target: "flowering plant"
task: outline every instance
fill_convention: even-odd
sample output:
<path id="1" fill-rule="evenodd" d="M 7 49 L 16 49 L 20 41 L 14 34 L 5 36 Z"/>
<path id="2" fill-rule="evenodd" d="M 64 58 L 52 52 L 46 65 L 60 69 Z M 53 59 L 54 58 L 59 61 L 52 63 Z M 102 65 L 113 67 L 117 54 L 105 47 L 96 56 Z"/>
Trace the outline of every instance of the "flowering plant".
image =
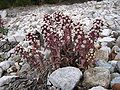
<path id="1" fill-rule="evenodd" d="M 50 60 L 53 65 L 53 69 L 56 69 L 63 66 L 69 66 L 67 65 L 77 66 L 81 68 L 88 68 L 94 61 L 94 49 L 95 51 L 94 43 L 100 35 L 100 30 L 102 25 L 103 27 L 103 21 L 97 18 L 95 22 L 93 22 L 93 27 L 87 33 L 83 30 L 83 26 L 80 22 L 76 23 L 74 23 L 70 17 L 61 13 L 62 12 L 56 12 L 50 15 L 46 14 L 44 17 L 44 23 L 42 27 L 41 26 L 43 36 L 44 36 L 45 41 L 46 45 L 45 47 L 50 49 L 51 51 Z"/>

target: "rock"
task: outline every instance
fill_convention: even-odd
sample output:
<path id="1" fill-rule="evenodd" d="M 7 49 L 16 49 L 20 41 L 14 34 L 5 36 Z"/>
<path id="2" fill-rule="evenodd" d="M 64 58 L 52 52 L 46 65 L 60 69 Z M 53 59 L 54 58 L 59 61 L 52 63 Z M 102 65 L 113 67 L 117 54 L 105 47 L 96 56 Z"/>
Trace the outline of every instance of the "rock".
<path id="1" fill-rule="evenodd" d="M 118 53 L 116 54 L 118 55 L 116 55 L 114 60 L 120 61 L 120 52 Z"/>
<path id="2" fill-rule="evenodd" d="M 26 62 L 27 63 L 23 64 L 19 72 L 23 72 L 31 70 L 30 69 L 30 65 Z"/>
<path id="3" fill-rule="evenodd" d="M 111 82 L 111 88 L 114 84 L 118 84 L 116 83 L 120 84 L 120 77 L 118 77 L 114 78 Z"/>
<path id="4" fill-rule="evenodd" d="M 6 10 L 2 10 L 4 11 L 0 11 L 0 16 L 3 18 L 5 18 L 7 14 Z"/>
<path id="5" fill-rule="evenodd" d="M 119 53 L 120 52 L 120 48 L 116 45 L 114 47 L 113 45 L 112 51 L 116 53 Z"/>
<path id="6" fill-rule="evenodd" d="M 16 66 L 11 66 L 8 70 L 7 68 L 7 73 L 17 72 L 17 70 Z"/>
<path id="7" fill-rule="evenodd" d="M 4 90 L 45 90 L 47 89 L 43 89 L 42 87 L 39 87 L 41 86 L 37 84 L 37 80 L 35 80 L 33 79 L 32 81 L 28 79 L 24 78 L 19 78 L 13 82 L 10 83 L 12 84 L 9 84 L 7 88 Z"/>
<path id="8" fill-rule="evenodd" d="M 2 40 L 0 40 L 0 45 L 1 49 L 0 47 L 0 52 L 7 52 L 13 48 L 19 43 L 15 42 L 10 42 L 6 39 Z"/>
<path id="9" fill-rule="evenodd" d="M 0 38 L 3 38 L 3 33 L 0 32 Z"/>
<path id="10" fill-rule="evenodd" d="M 94 87 L 88 90 L 108 90 L 100 86 L 95 86 L 97 87 Z"/>
<path id="11" fill-rule="evenodd" d="M 54 86 L 62 90 L 72 90 L 78 82 L 82 76 L 82 72 L 77 68 L 73 67 L 63 67 L 65 68 L 60 68 L 56 70 L 49 76 L 49 80 L 53 85 Z"/>
<path id="12" fill-rule="evenodd" d="M 109 36 L 110 35 L 112 30 L 108 29 L 103 29 L 101 35 L 104 36 Z"/>
<path id="13" fill-rule="evenodd" d="M 84 72 L 84 81 L 83 82 L 84 86 L 89 87 L 93 87 L 99 85 L 107 88 L 109 85 L 111 79 L 110 75 L 110 71 L 108 69 L 101 67 L 97 67 L 93 68 L 90 68 Z"/>
<path id="14" fill-rule="evenodd" d="M 105 52 L 111 53 L 111 49 L 108 47 L 106 42 L 102 42 L 101 45 L 101 46 L 100 50 L 107 51 Z"/>
<path id="15" fill-rule="evenodd" d="M 4 70 L 6 71 L 6 70 L 10 68 L 10 67 L 15 65 L 15 62 L 13 61 L 4 61 L 0 63 L 0 67 Z"/>
<path id="16" fill-rule="evenodd" d="M 29 64 L 27 62 L 25 63 L 21 66 L 21 68 L 18 73 L 20 77 L 25 78 L 23 77 L 27 77 L 27 74 L 30 73 L 30 69 L 31 69 Z"/>
<path id="17" fill-rule="evenodd" d="M 8 37 L 9 42 L 19 42 L 24 40 L 25 39 L 25 35 L 21 34 L 15 34 Z"/>
<path id="18" fill-rule="evenodd" d="M 106 60 L 97 60 L 96 62 L 96 66 L 99 67 L 103 67 L 109 70 L 111 71 L 109 72 L 114 72 L 115 66 L 113 66 L 105 61 Z"/>
<path id="19" fill-rule="evenodd" d="M 113 48 L 115 46 L 115 42 L 113 41 L 109 42 L 107 44 L 108 47 Z"/>
<path id="20" fill-rule="evenodd" d="M 116 67 L 118 61 L 112 60 L 113 61 L 108 61 L 108 63 L 112 65 L 114 67 Z"/>
<path id="21" fill-rule="evenodd" d="M 15 81 L 18 76 L 4 76 L 0 78 L 0 87 L 8 84 L 11 82 Z"/>
<path id="22" fill-rule="evenodd" d="M 6 90 L 7 86 L 7 85 L 0 87 L 0 90 Z"/>
<path id="23" fill-rule="evenodd" d="M 108 42 L 115 41 L 115 38 L 107 37 L 102 37 L 104 38 L 99 38 L 98 41 L 101 42 Z"/>
<path id="24" fill-rule="evenodd" d="M 112 31 L 112 37 L 117 39 L 120 35 L 120 32 L 114 31 Z"/>
<path id="25" fill-rule="evenodd" d="M 110 52 L 111 54 L 111 49 L 107 46 L 105 45 L 108 44 L 104 42 L 104 44 L 103 42 L 101 48 L 96 51 L 95 54 L 95 58 L 98 59 L 103 59 L 107 61 L 108 61 L 109 57 Z"/>
<path id="26" fill-rule="evenodd" d="M 120 61 L 118 61 L 116 65 L 116 68 L 120 74 Z"/>
<path id="27" fill-rule="evenodd" d="M 120 36 L 119 36 L 116 41 L 116 45 L 120 48 Z"/>
<path id="28" fill-rule="evenodd" d="M 117 83 L 112 86 L 112 90 L 120 90 L 120 84 L 118 83 Z"/>
<path id="29" fill-rule="evenodd" d="M 99 59 L 108 61 L 109 55 L 109 53 L 105 51 L 101 50 L 97 50 L 95 53 L 95 58 L 98 60 Z"/>
<path id="30" fill-rule="evenodd" d="M 118 73 L 113 73 L 112 72 L 111 77 L 112 80 L 117 77 L 120 77 L 120 74 Z"/>
<path id="31" fill-rule="evenodd" d="M 1 69 L 0 67 L 0 77 L 2 77 L 3 71 L 2 67 Z"/>

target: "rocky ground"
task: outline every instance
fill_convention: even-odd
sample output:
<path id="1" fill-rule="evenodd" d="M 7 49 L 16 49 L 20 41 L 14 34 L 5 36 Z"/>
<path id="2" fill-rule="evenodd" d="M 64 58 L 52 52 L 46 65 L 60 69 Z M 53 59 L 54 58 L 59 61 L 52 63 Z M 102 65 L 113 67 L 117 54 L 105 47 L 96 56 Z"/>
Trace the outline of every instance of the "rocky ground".
<path id="1" fill-rule="evenodd" d="M 2 17 L 6 22 L 4 26 L 9 29 L 8 34 L 6 35 L 2 35 L 1 33 L 0 40 L 0 90 L 61 90 L 95 90 L 120 90 L 120 1 L 118 0 L 104 0 L 99 2 L 93 1 L 91 1 L 79 4 L 67 5 L 48 5 L 32 7 L 28 7 L 24 8 L 22 7 L 0 11 L 0 13 Z M 24 44 L 24 39 L 27 33 L 30 32 L 37 30 L 41 33 L 40 30 L 43 22 L 43 18 L 46 13 L 50 14 L 54 12 L 59 11 L 64 13 L 65 15 L 69 15 L 75 22 L 79 21 L 83 24 L 85 29 L 88 30 L 91 28 L 91 24 L 93 19 L 99 18 L 103 20 L 104 22 L 104 26 L 102 29 L 101 38 L 99 38 L 97 43 L 96 46 L 100 46 L 100 47 L 96 52 L 96 58 L 97 60 L 94 68 L 90 68 L 83 73 L 82 71 L 77 68 L 73 67 L 66 67 L 58 69 L 48 76 L 47 81 L 47 86 L 44 87 L 46 88 L 41 88 L 38 83 L 37 77 L 38 77 L 37 71 L 31 69 L 30 65 L 25 61 L 20 58 L 20 56 L 11 54 L 14 53 L 14 49 L 17 44 Z M 44 52 L 43 52 L 45 55 L 48 51 Z"/>

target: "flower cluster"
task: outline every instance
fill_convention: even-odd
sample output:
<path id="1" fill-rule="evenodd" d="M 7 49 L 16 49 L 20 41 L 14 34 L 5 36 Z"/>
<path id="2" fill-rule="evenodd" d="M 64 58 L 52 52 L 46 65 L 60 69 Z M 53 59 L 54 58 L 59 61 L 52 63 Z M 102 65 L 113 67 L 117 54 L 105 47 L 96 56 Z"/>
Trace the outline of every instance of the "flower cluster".
<path id="1" fill-rule="evenodd" d="M 26 36 L 26 37 L 25 41 L 29 44 L 28 47 L 25 48 L 24 45 L 19 44 L 16 48 L 15 50 L 17 54 L 19 53 L 20 54 L 22 58 L 26 59 L 27 61 L 31 66 L 32 67 L 41 69 L 40 68 L 42 69 L 40 70 L 45 70 L 43 69 L 46 63 L 47 62 L 43 62 L 46 60 L 43 60 L 43 56 L 39 50 L 40 48 L 39 34 L 37 33 L 40 33 L 36 31 L 34 32 L 28 33 Z"/>
<path id="2" fill-rule="evenodd" d="M 94 23 L 93 21 L 93 27 L 87 33 L 83 30 L 83 26 L 80 22 L 76 23 L 74 23 L 70 17 L 61 13 L 62 12 L 56 12 L 50 15 L 46 14 L 44 17 L 44 23 L 42 27 L 41 26 L 43 36 L 44 36 L 45 41 L 46 45 L 45 47 L 50 49 L 51 51 L 51 53 L 50 60 L 53 65 L 53 68 L 56 69 L 62 66 L 71 65 L 76 65 L 82 68 L 86 68 L 91 64 L 93 63 L 94 57 L 94 48 L 95 50 L 94 44 L 96 40 L 100 37 L 100 30 L 102 25 L 103 27 L 103 21 L 99 19 L 96 19 Z"/>

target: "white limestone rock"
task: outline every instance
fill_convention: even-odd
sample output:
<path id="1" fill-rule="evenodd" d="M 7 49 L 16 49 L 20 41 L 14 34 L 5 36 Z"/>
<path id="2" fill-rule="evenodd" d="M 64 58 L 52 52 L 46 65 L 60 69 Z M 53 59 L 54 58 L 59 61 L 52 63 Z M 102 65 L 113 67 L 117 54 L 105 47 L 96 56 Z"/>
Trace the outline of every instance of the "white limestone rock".
<path id="1" fill-rule="evenodd" d="M 15 81 L 15 79 L 19 76 L 4 76 L 0 78 L 0 87 L 4 85 L 6 85 L 10 83 L 11 82 Z"/>
<path id="2" fill-rule="evenodd" d="M 0 63 L 0 67 L 4 70 L 6 71 L 7 69 L 16 64 L 15 63 L 14 61 L 4 61 Z"/>
<path id="3" fill-rule="evenodd" d="M 103 29 L 101 35 L 104 36 L 109 36 L 111 34 L 112 30 L 108 29 Z"/>
<path id="4" fill-rule="evenodd" d="M 5 18 L 7 14 L 6 10 L 2 10 L 4 11 L 0 11 L 0 14 L 1 18 Z"/>
<path id="5" fill-rule="evenodd" d="M 82 72 L 77 68 L 73 67 L 63 67 L 65 68 L 60 68 L 55 71 L 49 76 L 49 80 L 53 85 L 54 86 L 62 90 L 72 90 L 78 82 L 82 76 Z"/>
<path id="6" fill-rule="evenodd" d="M 104 38 L 99 38 L 98 41 L 101 42 L 108 42 L 115 41 L 115 38 L 107 37 L 102 37 Z"/>
<path id="7" fill-rule="evenodd" d="M 108 90 L 104 88 L 105 87 L 99 86 L 95 86 L 97 87 L 94 87 L 88 90 Z"/>

